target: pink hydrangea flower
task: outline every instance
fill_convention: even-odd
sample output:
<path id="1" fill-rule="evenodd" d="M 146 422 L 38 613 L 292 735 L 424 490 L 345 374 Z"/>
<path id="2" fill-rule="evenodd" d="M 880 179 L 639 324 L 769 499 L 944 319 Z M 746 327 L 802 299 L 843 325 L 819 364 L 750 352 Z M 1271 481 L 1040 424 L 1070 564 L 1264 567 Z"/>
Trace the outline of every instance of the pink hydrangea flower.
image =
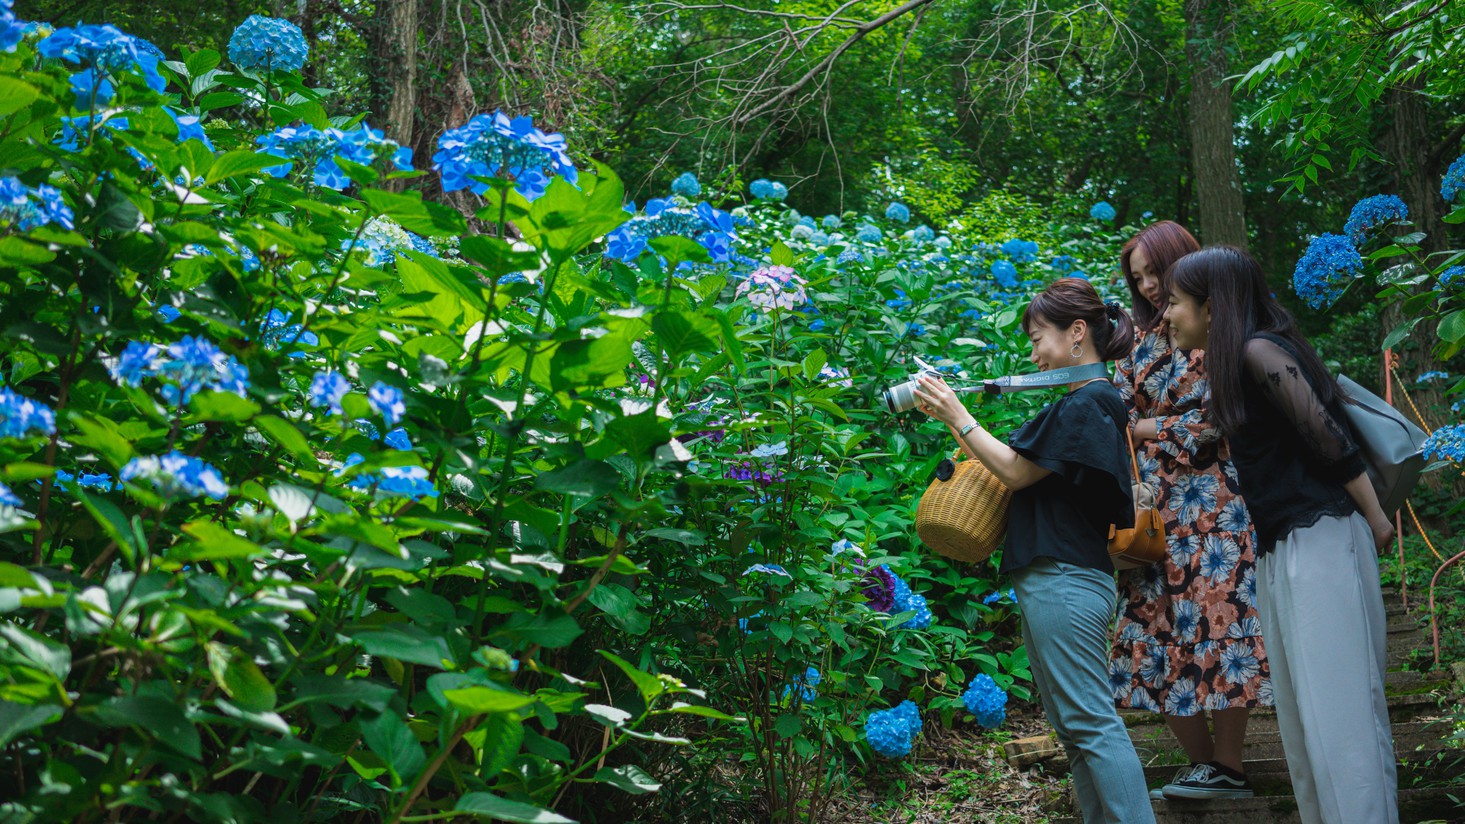
<path id="1" fill-rule="evenodd" d="M 793 268 L 780 265 L 770 265 L 755 270 L 736 288 L 736 295 L 740 297 L 746 295 L 750 302 L 766 310 L 781 309 L 796 309 L 809 301 L 805 289 L 807 281 L 796 274 Z"/>

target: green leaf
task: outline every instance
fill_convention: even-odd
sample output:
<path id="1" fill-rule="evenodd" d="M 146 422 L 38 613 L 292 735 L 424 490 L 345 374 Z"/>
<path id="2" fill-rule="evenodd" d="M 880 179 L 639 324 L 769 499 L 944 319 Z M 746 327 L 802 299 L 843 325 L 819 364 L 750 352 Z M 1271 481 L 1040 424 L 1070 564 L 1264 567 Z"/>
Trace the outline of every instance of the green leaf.
<path id="1" fill-rule="evenodd" d="M 530 643 L 536 643 L 548 648 L 554 649 L 566 647 L 584 632 L 572 616 L 556 610 L 549 610 L 536 614 L 518 613 L 511 616 L 501 627 L 501 632 L 511 638 Z"/>
<path id="2" fill-rule="evenodd" d="M 704 317 L 677 309 L 668 309 L 657 312 L 651 322 L 651 328 L 663 348 L 674 361 L 679 361 L 687 354 L 694 352 L 711 352 L 718 349 L 714 339 L 717 334 L 716 326 Z"/>
<path id="3" fill-rule="evenodd" d="M 612 333 L 595 338 L 565 341 L 554 351 L 551 360 L 550 376 L 555 389 L 580 391 L 601 387 L 619 386 L 625 382 L 625 368 L 634 358 L 630 342 L 623 335 Z"/>
<path id="4" fill-rule="evenodd" d="M 225 153 L 216 158 L 213 164 L 204 176 L 207 183 L 211 185 L 228 178 L 256 172 L 268 167 L 290 164 L 290 160 L 249 150 L 242 150 Z"/>
<path id="5" fill-rule="evenodd" d="M 484 792 L 467 793 L 459 799 L 453 811 L 520 824 L 578 824 L 573 820 L 534 805 L 513 801 Z"/>
<path id="6" fill-rule="evenodd" d="M 452 705 L 471 715 L 512 712 L 533 703 L 535 699 L 530 696 L 500 688 L 474 685 L 456 689 L 445 690 L 443 694 Z"/>
<path id="7" fill-rule="evenodd" d="M 214 92 L 205 95 L 198 99 L 197 104 L 198 108 L 205 112 L 238 105 L 246 100 L 244 96 L 235 92 Z"/>
<path id="8" fill-rule="evenodd" d="M 1393 329 L 1386 337 L 1381 346 L 1381 350 L 1385 350 L 1392 349 L 1409 336 L 1415 326 L 1420 322 L 1421 318 L 1413 318 L 1401 324 Z"/>
<path id="9" fill-rule="evenodd" d="M 622 446 L 630 457 L 639 462 L 653 458 L 655 449 L 669 442 L 671 437 L 668 423 L 658 417 L 654 407 L 641 413 L 616 419 L 607 424 L 605 429 L 607 436 Z"/>
<path id="10" fill-rule="evenodd" d="M 242 709 L 256 713 L 268 712 L 275 708 L 277 697 L 272 683 L 248 655 L 241 650 L 210 642 L 207 646 L 207 656 L 210 671 L 221 688 Z"/>
<path id="11" fill-rule="evenodd" d="M 786 713 L 779 716 L 774 725 L 774 729 L 783 739 L 792 738 L 798 735 L 802 728 L 802 720 L 798 715 Z"/>
<path id="12" fill-rule="evenodd" d="M 0 116 L 8 116 L 32 104 L 39 97 L 39 92 L 35 87 L 16 78 L 0 76 Z"/>
<path id="13" fill-rule="evenodd" d="M 260 406 L 253 401 L 230 392 L 207 391 L 196 394 L 188 404 L 193 420 L 204 421 L 237 422 L 247 421 L 260 412 Z"/>
<path id="14" fill-rule="evenodd" d="M 770 252 L 770 260 L 774 265 L 787 266 L 792 267 L 796 260 L 794 253 L 788 246 L 781 241 L 775 241 Z"/>
<path id="15" fill-rule="evenodd" d="M 802 364 L 804 374 L 807 380 L 814 381 L 818 378 L 820 371 L 827 362 L 827 355 L 822 348 L 816 348 L 805 357 Z"/>
<path id="16" fill-rule="evenodd" d="M 641 768 L 635 765 L 625 765 L 616 768 L 604 767 L 598 770 L 593 777 L 595 781 L 612 785 L 630 794 L 639 795 L 658 791 L 662 785 L 654 779 Z"/>
<path id="17" fill-rule="evenodd" d="M 157 739 L 161 743 L 195 759 L 201 758 L 201 743 L 198 731 L 178 706 L 171 702 L 155 696 L 139 694 L 113 698 L 95 707 L 95 716 L 103 724 L 116 727 L 134 727 Z"/>
<path id="18" fill-rule="evenodd" d="M 454 658 L 443 637 L 430 634 L 418 627 L 400 624 L 394 624 L 376 629 L 357 631 L 350 638 L 371 655 L 424 665 L 443 670 L 445 661 L 453 664 Z"/>
<path id="19" fill-rule="evenodd" d="M 72 661 L 70 648 L 43 635 L 31 631 L 6 621 L 0 621 L 0 636 L 9 642 L 10 650 L 37 668 L 48 673 L 59 682 L 65 680 L 71 668 Z"/>
<path id="20" fill-rule="evenodd" d="M 171 548 L 168 553 L 169 558 L 181 561 L 213 560 L 233 558 L 246 558 L 264 554 L 264 549 L 253 542 L 234 534 L 232 530 L 212 521 L 199 520 L 183 525 L 182 530 L 197 542 Z"/>
<path id="21" fill-rule="evenodd" d="M 203 48 L 188 56 L 185 61 L 186 68 L 190 77 L 197 77 L 217 67 L 221 61 L 221 56 L 219 52 L 208 48 Z"/>
<path id="22" fill-rule="evenodd" d="M 362 739 L 366 746 L 384 761 L 399 785 L 405 785 L 411 782 L 426 765 L 426 756 L 420 743 L 412 733 L 403 717 L 390 710 L 380 714 L 375 719 L 361 723 Z"/>
<path id="23" fill-rule="evenodd" d="M 630 678 L 637 688 L 643 699 L 648 705 L 657 697 L 664 693 L 667 685 L 655 675 L 643 671 L 616 655 L 604 650 L 598 650 L 600 654 L 619 668 Z"/>
<path id="24" fill-rule="evenodd" d="M 0 701 L 0 746 L 4 746 L 25 732 L 41 727 L 52 722 L 60 717 L 64 710 L 60 705 L 46 704 L 26 705 L 9 701 Z"/>
<path id="25" fill-rule="evenodd" d="M 744 722 L 743 718 L 730 715 L 709 707 L 689 704 L 682 702 L 676 702 L 669 708 L 660 712 L 694 715 L 718 720 L 736 722 Z"/>
<path id="26" fill-rule="evenodd" d="M 0 238 L 0 266 L 7 267 L 26 267 L 35 266 L 49 262 L 56 257 L 55 253 L 43 246 L 28 241 L 18 236 L 10 235 Z"/>
<path id="27" fill-rule="evenodd" d="M 576 495 L 593 499 L 604 495 L 621 485 L 622 475 L 607 462 L 591 459 L 581 459 L 563 467 L 540 474 L 535 478 L 535 489 L 565 495 Z"/>
<path id="28" fill-rule="evenodd" d="M 699 243 L 688 238 L 677 236 L 666 236 L 651 239 L 648 244 L 652 249 L 666 259 L 668 271 L 674 271 L 681 262 L 710 263 L 711 259 L 706 247 Z"/>
<path id="29" fill-rule="evenodd" d="M 495 713 L 487 716 L 484 722 L 479 728 L 484 736 L 479 773 L 486 780 L 492 783 L 497 774 L 510 766 L 521 749 L 525 738 L 524 725 L 515 715 L 507 713 Z"/>
<path id="30" fill-rule="evenodd" d="M 253 424 L 304 465 L 314 468 L 318 463 L 305 436 L 290 422 L 280 417 L 269 415 L 260 415 L 253 420 Z"/>
<path id="31" fill-rule="evenodd" d="M 1440 321 L 1437 334 L 1442 341 L 1453 344 L 1465 339 L 1465 310 L 1458 310 L 1446 316 Z"/>
<path id="32" fill-rule="evenodd" d="M 130 562 L 138 556 L 140 543 L 135 537 L 136 532 L 133 525 L 119 507 L 107 498 L 100 496 L 94 497 L 80 489 L 73 488 L 72 495 L 77 498 L 109 537 L 118 544 L 125 558 Z"/>

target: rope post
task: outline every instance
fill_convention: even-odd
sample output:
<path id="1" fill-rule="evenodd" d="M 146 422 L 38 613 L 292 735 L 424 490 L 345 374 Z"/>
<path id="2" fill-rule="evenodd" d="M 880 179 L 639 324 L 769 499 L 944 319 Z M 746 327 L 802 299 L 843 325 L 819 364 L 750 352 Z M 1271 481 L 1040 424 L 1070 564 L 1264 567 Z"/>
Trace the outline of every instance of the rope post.
<path id="1" fill-rule="evenodd" d="M 1407 575 L 1405 564 L 1404 547 L 1402 535 L 1402 512 L 1396 511 L 1395 516 L 1396 538 L 1400 575 L 1401 600 L 1406 611 L 1409 607 L 1408 598 Z M 1393 405 L 1392 389 L 1393 357 L 1392 349 L 1385 349 L 1383 355 L 1384 359 L 1383 370 L 1384 374 L 1385 400 L 1389 405 Z"/>

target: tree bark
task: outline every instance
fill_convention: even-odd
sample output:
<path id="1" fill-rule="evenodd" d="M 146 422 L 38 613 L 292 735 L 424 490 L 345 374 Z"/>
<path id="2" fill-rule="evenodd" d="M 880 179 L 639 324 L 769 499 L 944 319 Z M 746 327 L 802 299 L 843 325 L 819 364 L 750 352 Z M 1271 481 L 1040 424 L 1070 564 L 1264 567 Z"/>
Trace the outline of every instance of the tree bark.
<path id="1" fill-rule="evenodd" d="M 1224 46 L 1230 32 L 1229 3 L 1212 0 L 1184 0 L 1187 29 L 1186 54 L 1191 73 L 1189 111 L 1192 169 L 1199 214 L 1199 238 L 1206 244 L 1228 243 L 1245 249 L 1248 245 L 1243 198 L 1235 151 L 1231 84 L 1227 80 L 1227 63 Z"/>
<path id="2" fill-rule="evenodd" d="M 418 27 L 418 0 L 377 0 L 370 38 L 372 72 L 369 77 L 372 110 L 377 120 L 377 126 L 391 139 L 402 145 L 412 145 L 415 112 Z"/>

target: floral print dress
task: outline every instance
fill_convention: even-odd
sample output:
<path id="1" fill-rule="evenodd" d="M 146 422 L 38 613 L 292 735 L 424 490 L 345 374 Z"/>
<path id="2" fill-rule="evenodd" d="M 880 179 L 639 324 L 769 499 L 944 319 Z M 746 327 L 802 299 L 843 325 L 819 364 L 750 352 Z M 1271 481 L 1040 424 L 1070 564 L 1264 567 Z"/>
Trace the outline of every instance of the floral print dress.
<path id="1" fill-rule="evenodd" d="M 1138 331 L 1132 355 L 1119 362 L 1117 382 L 1132 424 L 1143 418 L 1157 418 L 1158 439 L 1138 443 L 1140 473 L 1157 490 L 1157 504 L 1165 523 L 1168 554 L 1162 562 L 1119 573 L 1119 620 L 1111 653 L 1110 680 L 1117 707 L 1159 711 L 1169 715 L 1190 716 L 1208 710 L 1272 705 L 1271 683 L 1256 606 L 1255 536 L 1224 437 L 1205 417 L 1209 391 L 1202 351 L 1171 349 L 1163 322 L 1155 332 Z"/>

